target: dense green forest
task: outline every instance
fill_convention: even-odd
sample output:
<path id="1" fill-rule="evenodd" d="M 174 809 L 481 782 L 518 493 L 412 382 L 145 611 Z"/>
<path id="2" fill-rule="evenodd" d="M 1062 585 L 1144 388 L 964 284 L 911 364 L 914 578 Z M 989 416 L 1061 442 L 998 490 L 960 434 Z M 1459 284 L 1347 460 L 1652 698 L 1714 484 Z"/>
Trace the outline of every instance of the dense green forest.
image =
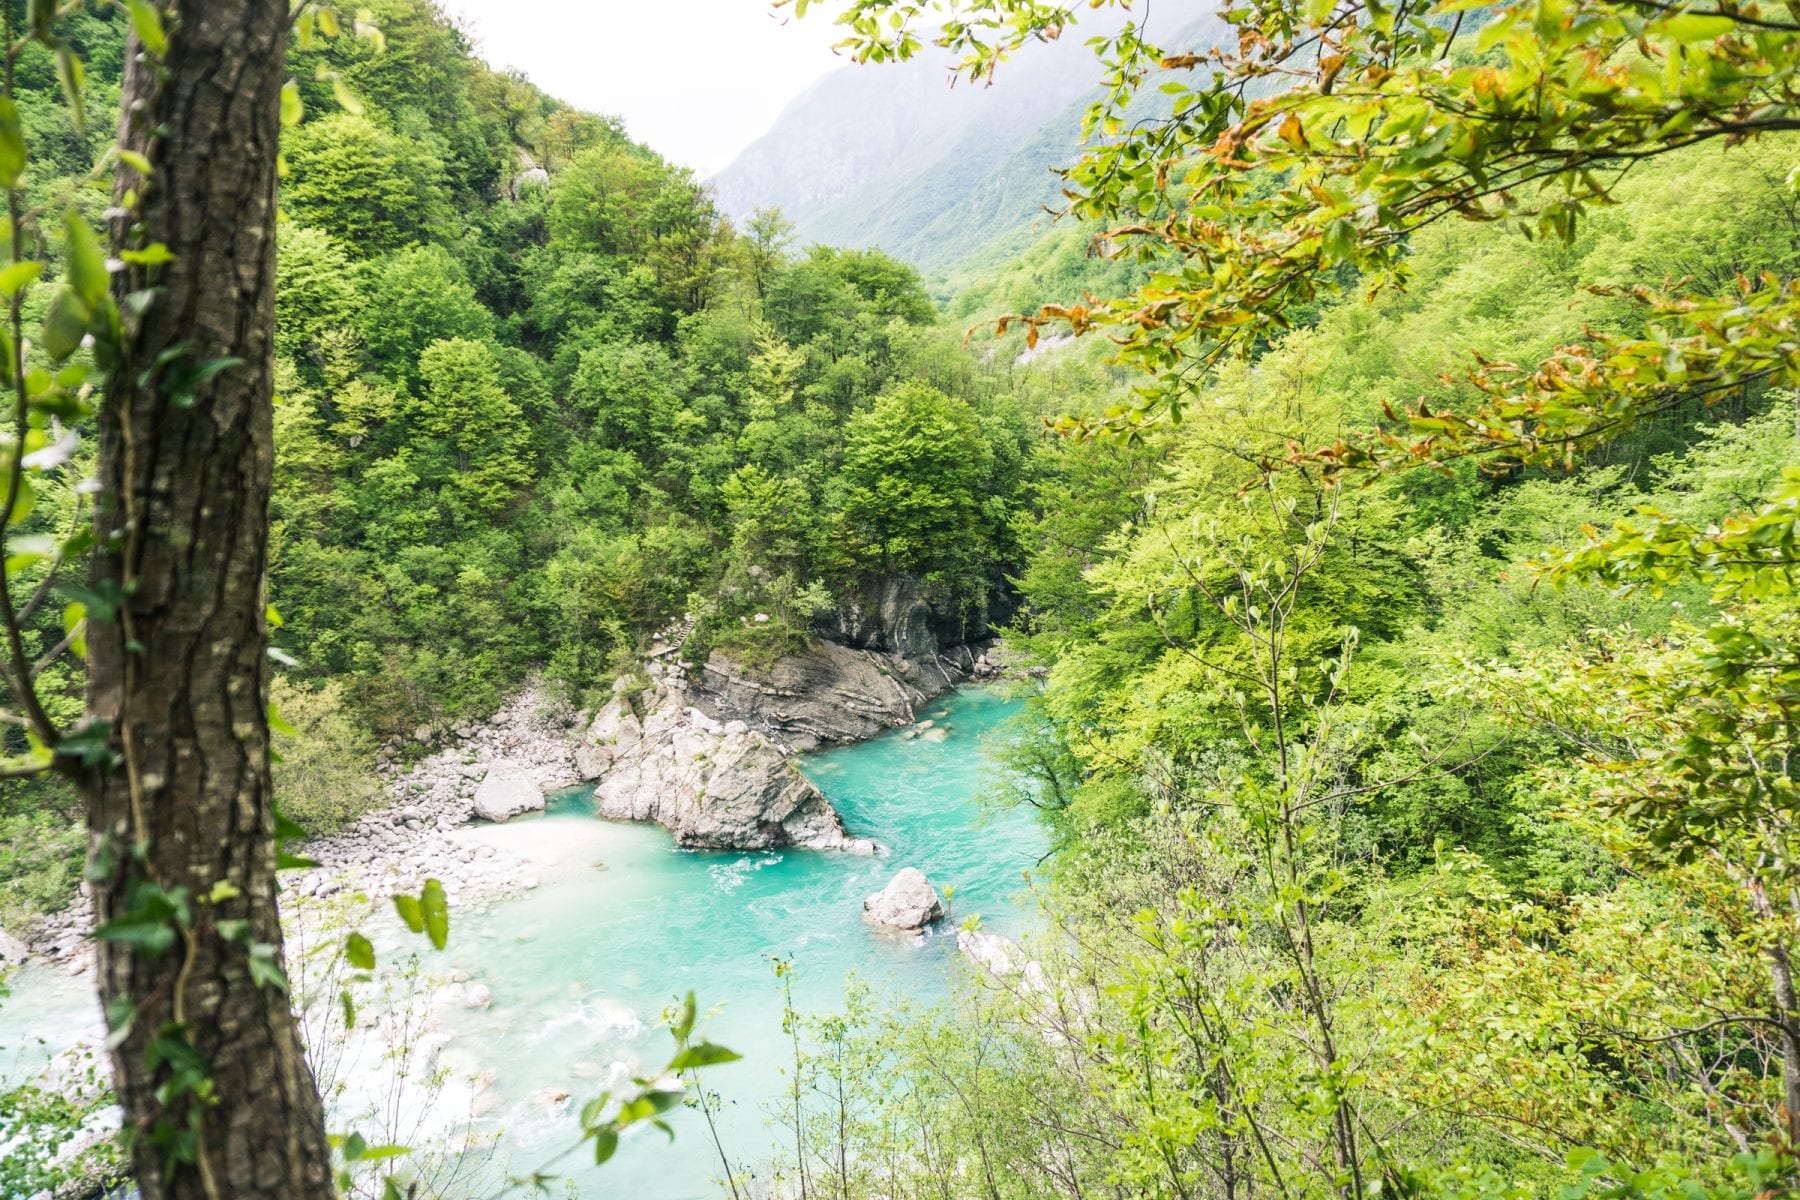
<path id="1" fill-rule="evenodd" d="M 1793 937 L 1793 520 L 1800 440 L 1792 322 L 1773 333 L 1775 366 L 1658 394 L 1655 405 L 1541 446 L 1522 417 L 1492 453 L 1418 445 L 1462 428 L 1444 416 L 1493 401 L 1492 364 L 1534 368 L 1579 345 L 1646 345 L 1680 322 L 1633 287 L 1738 297 L 1800 277 L 1793 134 L 1659 151 L 1552 225 L 1435 219 L 1283 284 L 1284 307 L 1196 369 L 1135 302 L 1211 287 L 1180 239 L 1146 217 L 1129 249 L 1073 214 L 1016 256 L 978 256 L 947 276 L 940 306 L 912 267 L 877 250 L 797 245 L 778 211 L 732 226 L 701 183 L 620 128 L 487 68 L 429 0 L 378 0 L 385 49 L 346 38 L 294 54 L 304 119 L 283 139 L 272 568 L 288 814 L 319 834 L 382 802 L 370 778 L 376 744 L 394 734 L 485 715 L 534 674 L 575 705 L 596 704 L 668 625 L 697 617 L 689 658 L 723 648 L 754 666 L 804 646 L 858 590 L 903 574 L 972 614 L 1000 601 L 1025 712 L 1000 742 L 992 803 L 1038 810 L 1055 847 L 1035 877 L 1044 929 L 926 1018 L 858 991 L 848 1013 L 796 1019 L 794 1096 L 773 1195 L 876 1197 L 1765 1197 L 1793 1194 L 1795 1000 L 1779 984 Z M 68 903 L 84 840 L 58 791 L 10 783 L 0 802 L 0 921 Z M 66 181 L 85 172 L 104 138 L 76 134 L 47 57 L 25 61 L 22 120 Z M 1133 294 L 1103 337 L 991 336 L 997 319 Z M 117 100 L 124 19 L 83 14 L 77 28 L 93 107 Z M 79 469 L 40 495 L 31 531 L 52 533 L 83 519 Z M 1271 205 L 1305 165 L 1283 159 L 1230 195 Z M 80 666 L 57 663 L 44 676 L 59 713 L 80 710 Z M 74 633 L 53 605 L 28 630 L 33 657 Z M 1498 55 L 1458 44 L 1459 68 Z"/>
<path id="2" fill-rule="evenodd" d="M 1230 1195 L 1226 1174 L 1270 1137 L 1298 1195 L 1333 1178 L 1329 1090 L 1353 1086 L 1385 1155 L 1430 1169 L 1432 1195 L 1557 1195 L 1576 1147 L 1644 1174 L 1624 1195 L 1674 1195 L 1736 1175 L 1742 1128 L 1780 1102 L 1753 1041 L 1689 1056 L 1661 1038 L 1717 1012 L 1757 1009 L 1760 972 L 1741 917 L 1707 872 L 1670 863 L 1582 805 L 1587 738 L 1570 712 L 1534 710 L 1524 695 L 1534 673 L 1578 670 L 1568 647 L 1678 646 L 1688 611 L 1708 608 L 1710 588 L 1690 582 L 1655 591 L 1543 585 L 1532 563 L 1648 506 L 1706 527 L 1756 503 L 1800 463 L 1795 392 L 1752 390 L 1642 426 L 1574 468 L 1413 472 L 1341 489 L 1261 466 L 1286 443 L 1327 444 L 1484 353 L 1535 362 L 1588 325 L 1630 329 L 1631 305 L 1582 286 L 1678 274 L 1726 281 L 1748 269 L 1796 270 L 1800 227 L 1783 154 L 1758 149 L 1669 160 L 1634 178 L 1569 246 L 1528 242 L 1490 227 L 1436 229 L 1413 245 L 1411 287 L 1371 305 L 1352 298 L 1210 383 L 1184 421 L 1135 439 L 1045 447 L 1020 517 L 1022 617 L 1007 641 L 1051 670 L 1006 758 L 1018 774 L 1001 799 L 1038 806 L 1060 840 L 1047 892 L 1060 935 L 1032 948 L 1061 986 L 974 992 L 954 1025 L 928 1034 L 870 1003 L 854 1036 L 825 1043 L 810 1071 L 852 1079 L 851 1195 L 925 1192 L 942 1165 L 970 1155 L 1008 1164 L 991 1195 Z M 1305 588 L 1273 617 L 1291 669 L 1330 698 L 1292 718 L 1288 738 L 1307 737 L 1327 794 L 1304 824 L 1302 853 L 1329 873 L 1327 917 L 1312 931 L 1351 1079 L 1320 1077 L 1309 1062 L 1303 1011 L 1280 994 L 1297 985 L 1276 947 L 1284 887 L 1256 852 L 1272 816 L 1238 810 L 1230 789 L 1256 786 L 1283 730 L 1244 719 L 1269 636 L 1209 602 L 1257 560 L 1305 564 Z M 1073 234 L 1061 234 L 963 298 L 969 312 L 1032 306 L 1122 268 L 1088 265 Z M 815 1129 L 819 1172 L 836 1186 L 837 1106 L 824 1100 Z M 1256 1116 L 1232 1111 L 1234 1087 L 1258 1099 Z M 1219 941 L 1209 931 L 1228 915 L 1249 928 Z"/>
<path id="3" fill-rule="evenodd" d="M 796 246 L 778 212 L 735 229 L 717 214 L 704 186 L 605 119 L 567 108 L 520 78 L 490 71 L 435 6 L 405 0 L 373 7 L 386 46 L 345 39 L 296 54 L 292 70 L 307 117 L 286 139 L 279 257 L 277 458 L 270 587 L 287 668 L 276 698 L 307 744 L 294 749 L 294 818 L 319 831 L 376 797 L 366 775 L 376 739 L 487 712 L 535 669 L 577 702 L 605 692 L 656 630 L 691 614 L 701 619 L 689 653 L 724 645 L 762 661 L 809 637 L 812 621 L 871 578 L 916 574 L 952 603 L 979 610 L 1019 556 L 1011 525 L 1047 386 L 977 362 L 938 317 L 914 269 L 878 252 Z M 55 802 L 22 785 L 0 815 L 9 831 L 1 907 L 16 917 L 63 903 L 77 878 L 80 837 Z M 26 116 L 59 174 L 36 185 L 49 196 L 86 171 L 104 136 L 77 137 L 46 54 L 23 77 Z M 97 110 L 116 97 L 125 21 L 103 13 L 80 17 L 76 32 Z M 54 531 L 80 519 L 81 497 L 65 485 L 33 514 L 34 531 Z M 63 714 L 80 711 L 80 672 L 63 661 L 47 669 L 45 689 Z M 62 608 L 47 605 L 27 640 L 37 656 L 64 637 Z"/>

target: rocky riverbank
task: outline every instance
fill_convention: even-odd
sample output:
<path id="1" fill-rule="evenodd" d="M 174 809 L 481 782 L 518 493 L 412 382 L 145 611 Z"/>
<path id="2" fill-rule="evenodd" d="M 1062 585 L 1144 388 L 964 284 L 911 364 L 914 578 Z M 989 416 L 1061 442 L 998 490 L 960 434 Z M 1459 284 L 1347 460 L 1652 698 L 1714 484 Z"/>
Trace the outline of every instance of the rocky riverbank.
<path id="1" fill-rule="evenodd" d="M 672 653 L 648 662 L 643 680 L 622 682 L 597 715 L 554 703 L 541 687 L 526 687 L 485 721 L 416 729 L 410 743 L 394 738 L 381 748 L 377 769 L 387 784 L 388 805 L 298 849 L 318 866 L 283 876 L 288 899 L 363 894 L 375 899 L 418 890 L 428 877 L 441 880 L 452 903 L 485 904 L 537 885 L 532 861 L 457 833 L 478 819 L 501 820 L 543 807 L 544 792 L 593 782 L 598 816 L 663 823 L 686 848 L 760 849 L 787 846 L 873 854 L 874 844 L 847 831 L 827 800 L 796 768 L 793 756 L 824 746 L 856 743 L 891 728 L 917 724 L 919 708 L 967 681 L 1000 678 L 1009 673 L 993 641 L 949 641 L 946 622 L 914 584 L 900 580 L 840 613 L 832 637 L 755 672 L 716 652 L 697 670 L 683 668 Z M 80 972 L 90 964 L 91 909 L 85 899 L 33 923 L 22 938 L 32 955 Z M 18 952 L 0 942 L 0 959 Z M 985 621 L 972 632 L 987 637 Z"/>
<path id="2" fill-rule="evenodd" d="M 319 865 L 281 876 L 285 903 L 361 893 L 375 899 L 418 890 L 429 877 L 441 880 L 452 903 L 487 903 L 536 886 L 533 861 L 457 834 L 476 818 L 476 794 L 496 768 L 513 777 L 529 779 L 536 789 L 535 807 L 543 808 L 543 792 L 582 783 L 574 762 L 575 733 L 583 722 L 577 710 L 551 702 L 540 687 L 523 689 L 485 721 L 467 723 L 451 731 L 421 730 L 418 736 L 435 747 L 423 758 L 403 766 L 390 743 L 377 768 L 386 782 L 390 803 L 332 834 L 291 848 Z M 34 955 L 80 973 L 88 970 L 92 955 L 86 932 L 92 927 L 92 912 L 84 896 L 76 905 L 37 920 L 27 931 L 25 940 Z"/>
<path id="3" fill-rule="evenodd" d="M 742 720 L 792 750 L 807 752 L 826 746 L 852 744 L 916 721 L 919 708 L 969 680 L 998 679 L 1007 671 L 984 608 L 968 616 L 934 598 L 919 579 L 896 575 L 851 596 L 833 615 L 812 645 L 753 671 L 722 652 L 714 652 L 691 680 L 693 704 L 718 721 Z"/>

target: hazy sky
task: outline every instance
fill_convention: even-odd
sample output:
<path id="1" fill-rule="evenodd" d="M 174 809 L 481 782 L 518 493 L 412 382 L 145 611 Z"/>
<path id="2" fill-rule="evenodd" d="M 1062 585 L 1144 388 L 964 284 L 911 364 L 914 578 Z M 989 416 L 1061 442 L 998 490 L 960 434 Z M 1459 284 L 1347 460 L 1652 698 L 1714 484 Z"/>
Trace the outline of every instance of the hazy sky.
<path id="1" fill-rule="evenodd" d="M 674 160 L 708 174 L 725 166 L 743 147 L 767 130 L 786 104 L 819 77 L 844 62 L 828 49 L 840 35 L 828 12 L 813 12 L 804 20 L 777 20 L 764 0 L 445 0 L 444 8 L 474 34 L 480 55 L 498 68 L 519 68 L 544 90 L 582 108 L 623 117 L 632 136 Z"/>

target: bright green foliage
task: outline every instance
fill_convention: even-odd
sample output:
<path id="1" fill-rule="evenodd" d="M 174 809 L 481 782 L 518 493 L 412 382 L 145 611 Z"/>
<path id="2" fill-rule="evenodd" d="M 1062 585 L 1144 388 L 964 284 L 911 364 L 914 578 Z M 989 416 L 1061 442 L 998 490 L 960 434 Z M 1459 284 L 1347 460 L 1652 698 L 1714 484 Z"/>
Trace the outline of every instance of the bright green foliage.
<path id="1" fill-rule="evenodd" d="M 345 250 L 331 237 L 314 229 L 289 224 L 283 228 L 279 238 L 276 344 L 277 354 L 309 370 L 317 380 L 337 339 L 359 327 L 365 299 Z"/>
<path id="2" fill-rule="evenodd" d="M 1592 2 L 1405 7 L 1267 2 L 1228 7 L 1214 47 L 1147 47 L 1134 27 L 1097 39 L 1108 89 L 1090 112 L 1091 152 L 1066 177 L 1079 225 L 965 295 L 960 312 L 1025 311 L 1025 345 L 1056 361 L 1040 330 L 1104 331 L 1145 379 L 1128 397 L 1102 385 L 1073 392 L 1057 428 L 1131 438 L 1068 446 L 1040 466 L 1017 521 L 1026 609 L 1012 643 L 1049 673 L 1004 757 L 1022 773 L 1004 795 L 1047 811 L 1064 848 L 1047 888 L 1058 935 L 998 979 L 1014 1003 L 961 1019 L 961 1045 L 995 1048 L 992 1059 L 959 1062 L 953 1098 L 931 1060 L 892 1065 L 874 1089 L 921 1099 L 847 1135 L 852 1196 L 931 1189 L 878 1171 L 960 1121 L 946 1195 L 1319 1196 L 1777 1196 L 1792 1190 L 1800 1108 L 1800 1011 L 1794 999 L 1794 521 L 1794 376 L 1793 94 L 1799 32 L 1786 9 Z M 999 0 L 944 10 L 908 0 L 840 4 L 851 49 L 876 62 L 940 42 L 980 78 L 1026 40 L 1064 35 L 1081 5 Z M 1175 106 L 1166 120 L 1122 120 L 1133 94 L 1161 85 Z M 1054 1165 L 977 1177 L 985 1162 Z M 1048 1043 L 1049 1070 L 1019 1043 Z"/>
<path id="3" fill-rule="evenodd" d="M 410 383 L 416 379 L 416 360 L 434 341 L 459 338 L 483 341 L 494 334 L 494 316 L 483 306 L 458 263 L 439 245 L 402 251 L 380 264 L 369 283 L 363 330 L 370 358 L 385 367 L 390 377 Z"/>
<path id="4" fill-rule="evenodd" d="M 1510 224 L 1533 236 L 1570 239 L 1585 208 L 1609 201 L 1614 183 L 1640 161 L 1720 138 L 1734 142 L 1789 130 L 1800 77 L 1800 31 L 1789 14 L 1587 0 L 1526 0 L 1492 9 L 1457 2 L 1395 10 L 1379 4 L 1259 0 L 1222 11 L 1231 31 L 1220 49 L 1154 47 L 1131 25 L 1098 43 L 1106 89 L 1085 118 L 1092 149 L 1068 174 L 1072 211 L 1108 223 L 1116 245 L 1158 259 L 1159 271 L 1136 292 L 1092 304 L 1070 298 L 1023 319 L 1029 323 L 1118 330 L 1125 358 L 1158 376 L 1135 404 L 1101 421 L 1129 427 L 1148 413 L 1185 405 L 1182 365 L 1252 350 L 1353 274 L 1372 291 L 1406 282 L 1409 234 L 1446 218 Z M 1673 320 L 1615 363 L 1616 344 L 1571 349 L 1516 386 L 1504 369 L 1483 381 L 1497 398 L 1467 429 L 1425 410 L 1415 453 L 1425 459 L 1472 446 L 1508 447 L 1508 419 L 1524 418 L 1524 451 L 1553 454 L 1603 441 L 1622 424 L 1658 410 L 1670 389 L 1789 369 L 1777 348 L 1793 318 L 1793 299 L 1776 281 L 1645 303 Z M 928 37 L 959 56 L 958 71 L 980 79 L 1025 41 L 1057 37 L 1077 6 L 1028 0 L 985 0 L 947 19 L 921 0 L 854 0 L 845 7 L 846 43 L 864 61 L 911 57 Z M 1169 118 L 1126 123 L 1131 100 L 1154 79 L 1176 100 Z"/>
<path id="5" fill-rule="evenodd" d="M 478 513 L 504 505 L 511 492 L 530 478 L 531 464 L 519 454 L 524 442 L 519 410 L 498 384 L 499 366 L 492 350 L 483 343 L 458 338 L 432 342 L 419 357 L 421 396 L 406 415 L 408 423 L 441 442 L 453 464 L 452 484 Z"/>
<path id="6" fill-rule="evenodd" d="M 0 815 L 0 916 L 0 926 L 19 929 L 31 917 L 39 913 L 67 908 L 81 879 L 81 865 L 86 847 L 85 834 L 77 814 L 49 806 Z"/>
<path id="7" fill-rule="evenodd" d="M 923 385 L 908 385 L 886 396 L 853 420 L 847 432 L 842 472 L 843 524 L 870 562 L 885 572 L 908 571 L 930 574 L 957 565 L 960 546 L 970 541 L 980 511 L 978 490 L 991 472 L 991 454 L 971 413 L 941 393 Z"/>
<path id="8" fill-rule="evenodd" d="M 645 269 L 655 305 L 669 316 L 702 308 L 711 294 L 720 238 L 717 215 L 708 197 L 685 170 L 674 170 L 636 146 L 605 146 L 581 152 L 552 181 L 548 226 L 550 250 L 563 254 L 595 255 L 610 273 Z"/>
<path id="9" fill-rule="evenodd" d="M 384 793 L 366 765 L 374 754 L 373 740 L 344 705 L 342 684 L 332 683 L 314 690 L 278 677 L 271 686 L 270 701 L 280 725 L 275 728 L 274 746 L 279 758 L 272 769 L 277 804 L 284 817 L 314 835 L 327 833 L 384 803 Z"/>
<path id="10" fill-rule="evenodd" d="M 9 1195 L 27 1196 L 100 1184 L 108 1186 L 128 1178 L 119 1148 L 111 1139 L 90 1139 L 84 1130 L 98 1120 L 113 1100 L 104 1069 L 87 1053 L 78 1061 L 70 1064 L 62 1085 L 55 1090 L 29 1083 L 0 1089 L 0 1135 L 9 1149 L 0 1159 L 0 1186 Z M 4 981 L 0 979 L 0 998 L 4 997 Z"/>
<path id="11" fill-rule="evenodd" d="M 294 219 L 328 233 L 352 253 L 364 258 L 427 240 L 444 223 L 444 164 L 415 141 L 383 129 L 367 117 L 340 111 L 301 125 L 282 142 L 290 173 L 283 187 L 283 209 Z"/>

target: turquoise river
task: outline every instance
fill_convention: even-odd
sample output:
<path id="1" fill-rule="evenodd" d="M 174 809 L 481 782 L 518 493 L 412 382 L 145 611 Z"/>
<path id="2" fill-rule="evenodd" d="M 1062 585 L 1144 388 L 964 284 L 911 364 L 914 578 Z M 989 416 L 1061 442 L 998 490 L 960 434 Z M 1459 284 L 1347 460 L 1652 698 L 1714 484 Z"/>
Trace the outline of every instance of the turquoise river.
<path id="1" fill-rule="evenodd" d="M 662 829 L 596 821 L 582 791 L 555 796 L 547 813 L 482 832 L 527 848 L 547 864 L 537 889 L 454 923 L 448 951 L 420 956 L 421 969 L 489 988 L 493 1002 L 483 1009 L 461 1005 L 458 985 L 417 1006 L 418 1030 L 435 1053 L 441 1084 L 421 1107 L 419 1088 L 394 1088 L 379 1046 L 357 1045 L 324 1071 L 343 1087 L 337 1107 L 387 1111 L 396 1133 L 421 1138 L 463 1124 L 494 1141 L 480 1195 L 498 1178 L 545 1166 L 566 1179 L 551 1194 L 660 1200 L 719 1195 L 720 1156 L 698 1111 L 677 1110 L 673 1145 L 652 1129 L 629 1137 L 614 1160 L 598 1170 L 567 1150 L 576 1136 L 575 1110 L 629 1071 L 665 1062 L 671 1044 L 658 1018 L 675 997 L 691 989 L 710 1018 L 708 1036 L 746 1057 L 706 1072 L 705 1087 L 718 1095 L 719 1138 L 738 1172 L 756 1171 L 752 1194 L 767 1194 L 766 1161 L 778 1135 L 769 1118 L 781 1101 L 791 1052 L 782 1028 L 783 994 L 773 960 L 791 959 L 796 1008 L 814 1013 L 837 1009 L 851 976 L 869 983 L 877 1004 L 940 999 L 963 964 L 955 949 L 955 925 L 978 913 L 986 928 L 1015 933 L 1025 921 L 1026 876 L 1045 851 L 1045 836 L 1029 810 L 997 810 L 982 801 L 995 779 L 987 747 L 1015 703 L 993 689 L 966 689 L 920 712 L 950 734 L 939 741 L 893 734 L 807 757 L 803 769 L 834 802 L 852 833 L 875 838 L 888 852 L 876 859 L 821 852 L 706 853 L 678 851 Z M 84 986 L 37 973 L 14 981 L 16 995 L 0 1005 L 0 1056 L 15 1054 L 27 1033 L 64 1045 L 93 1020 Z M 862 900 L 902 866 L 915 866 L 954 891 L 952 920 L 922 937 L 884 936 L 862 919 Z M 409 944 L 383 936 L 388 961 L 412 952 Z M 388 1016 L 388 1040 L 411 1040 L 400 1017 Z M 362 1038 L 383 1036 L 378 1018 L 360 1032 Z"/>

